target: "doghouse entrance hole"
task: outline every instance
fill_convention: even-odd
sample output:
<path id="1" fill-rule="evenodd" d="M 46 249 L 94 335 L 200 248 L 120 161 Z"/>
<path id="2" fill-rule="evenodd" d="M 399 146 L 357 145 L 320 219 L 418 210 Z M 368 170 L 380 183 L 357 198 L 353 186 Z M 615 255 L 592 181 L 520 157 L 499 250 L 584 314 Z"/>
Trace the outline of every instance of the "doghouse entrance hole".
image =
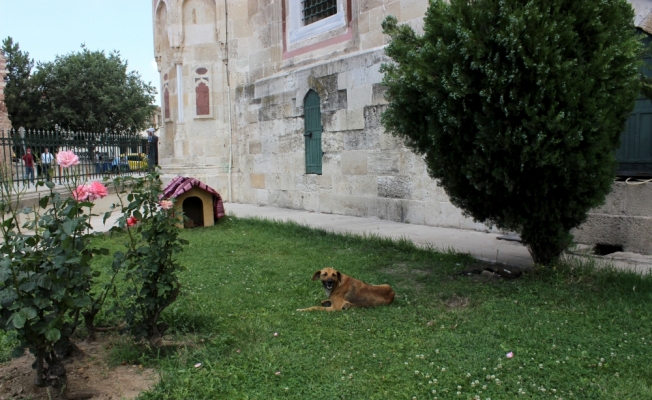
<path id="1" fill-rule="evenodd" d="M 593 250 L 594 254 L 604 256 L 604 255 L 608 255 L 617 252 L 621 252 L 623 251 L 623 247 L 624 246 L 620 245 L 597 244 L 596 243 Z"/>
<path id="2" fill-rule="evenodd" d="M 197 197 L 189 197 L 184 200 L 182 205 L 183 211 L 188 220 L 186 223 L 188 227 L 193 227 L 204 226 L 203 203 L 201 199 Z"/>

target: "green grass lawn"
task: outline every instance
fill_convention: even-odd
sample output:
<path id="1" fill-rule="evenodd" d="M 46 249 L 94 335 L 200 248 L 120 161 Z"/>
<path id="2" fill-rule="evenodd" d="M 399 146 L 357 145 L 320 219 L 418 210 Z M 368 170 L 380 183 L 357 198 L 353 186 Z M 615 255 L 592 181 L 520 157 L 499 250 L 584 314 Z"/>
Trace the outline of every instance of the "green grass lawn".
<path id="1" fill-rule="evenodd" d="M 290 224 L 228 217 L 214 227 L 183 231 L 190 243 L 179 259 L 189 269 L 181 274 L 184 295 L 163 314 L 173 339 L 187 345 L 153 350 L 131 344 L 126 338 L 113 348 L 112 362 L 140 363 L 160 369 L 163 381 L 151 391 L 142 395 L 142 399 L 465 399 L 558 398 L 605 399 L 652 399 L 652 333 L 651 328 L 652 278 L 575 265 L 532 271 L 513 281 L 493 281 L 455 275 L 475 261 L 469 256 L 418 249 L 409 242 L 338 235 Z M 393 306 L 330 313 L 322 312 L 299 313 L 295 309 L 318 305 L 325 297 L 320 283 L 311 281 L 311 274 L 327 265 L 368 283 L 389 283 L 397 293 Z M 102 244 L 117 249 L 123 238 L 106 238 Z M 97 268 L 109 271 L 110 259 L 97 259 Z M 505 358 L 510 350 L 515 357 Z"/>

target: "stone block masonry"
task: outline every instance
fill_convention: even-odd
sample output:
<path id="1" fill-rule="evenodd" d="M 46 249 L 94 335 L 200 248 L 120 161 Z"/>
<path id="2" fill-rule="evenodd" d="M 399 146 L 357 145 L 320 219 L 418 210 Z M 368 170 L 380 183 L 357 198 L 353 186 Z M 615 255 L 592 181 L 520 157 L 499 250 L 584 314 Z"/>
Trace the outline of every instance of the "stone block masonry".
<path id="1" fill-rule="evenodd" d="M 6 60 L 1 50 L 0 53 L 0 137 L 8 136 L 8 131 L 12 128 L 11 122 L 9 119 L 8 111 L 4 100 L 5 100 L 4 90 L 6 85 L 5 78 L 7 74 L 6 65 Z M 0 168 L 11 168 L 12 162 L 11 164 L 12 153 L 10 147 L 0 146 Z"/>
<path id="2" fill-rule="evenodd" d="M 196 177 L 222 193 L 227 201 L 378 218 L 394 221 L 485 231 L 492 229 L 467 217 L 450 202 L 442 187 L 429 177 L 423 159 L 405 147 L 401 139 L 385 133 L 380 120 L 387 103 L 379 66 L 389 61 L 383 52 L 389 38 L 382 33 L 382 22 L 389 14 L 423 34 L 423 21 L 429 2 L 425 0 L 337 0 L 337 14 L 311 24 L 301 21 L 301 2 L 297 0 L 260 1 L 256 0 L 153 0 L 154 51 L 161 77 L 160 90 L 165 119 L 160 136 L 160 163 L 166 180 L 178 175 Z M 575 232 L 577 241 L 618 245 L 630 250 L 652 253 L 652 240 L 645 232 L 652 232 L 652 217 L 639 210 L 652 204 L 652 198 L 640 196 L 645 189 L 634 189 L 617 184 L 605 207 L 592 211 L 587 223 Z M 311 90 L 319 95 L 319 120 L 309 118 L 314 128 L 321 123 L 321 148 L 315 148 L 305 129 L 304 99 Z M 636 12 L 635 25 L 645 30 L 651 24 L 649 0 L 629 0 Z M 306 145 L 312 163 L 307 174 Z M 321 176 L 317 173 L 315 160 L 321 160 Z M 6 115 L 0 114 L 0 124 L 7 126 Z"/>

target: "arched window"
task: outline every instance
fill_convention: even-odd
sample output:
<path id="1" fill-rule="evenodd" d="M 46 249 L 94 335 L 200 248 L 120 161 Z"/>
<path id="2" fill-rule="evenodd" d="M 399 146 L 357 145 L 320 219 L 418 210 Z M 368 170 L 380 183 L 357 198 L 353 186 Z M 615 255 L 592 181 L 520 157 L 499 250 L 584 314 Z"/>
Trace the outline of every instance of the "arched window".
<path id="1" fill-rule="evenodd" d="M 306 174 L 322 174 L 322 156 L 323 156 L 321 143 L 322 127 L 321 123 L 320 100 L 319 95 L 313 90 L 309 90 L 304 99 L 304 110 L 305 130 L 304 134 L 305 140 L 305 148 Z"/>
<path id="2" fill-rule="evenodd" d="M 167 87 L 165 87 L 164 94 L 164 118 L 165 120 L 169 120 L 171 119 L 170 112 L 169 95 L 169 91 Z"/>
<path id="3" fill-rule="evenodd" d="M 209 89 L 207 85 L 203 82 L 198 84 L 195 89 L 196 95 L 196 111 L 197 115 L 209 115 L 210 113 Z"/>
<path id="4" fill-rule="evenodd" d="M 195 68 L 194 76 L 195 100 L 196 111 L 195 112 L 195 118 L 212 118 L 211 83 L 210 69 L 202 66 Z"/>

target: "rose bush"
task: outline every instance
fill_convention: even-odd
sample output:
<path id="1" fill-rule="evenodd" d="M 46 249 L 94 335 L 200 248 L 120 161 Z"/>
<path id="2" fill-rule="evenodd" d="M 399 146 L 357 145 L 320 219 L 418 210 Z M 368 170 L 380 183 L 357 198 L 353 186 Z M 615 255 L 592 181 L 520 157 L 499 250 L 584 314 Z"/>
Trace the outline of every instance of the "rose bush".
<path id="1" fill-rule="evenodd" d="M 129 304 L 125 311 L 125 317 L 128 328 L 137 339 L 146 338 L 152 346 L 159 346 L 168 324 L 159 322 L 162 311 L 175 301 L 180 292 L 180 285 L 177 274 L 184 268 L 176 261 L 175 256 L 187 242 L 179 237 L 182 215 L 174 212 L 172 200 L 159 200 L 162 193 L 160 177 L 156 171 L 143 177 L 118 177 L 114 181 L 117 187 L 128 187 L 131 191 L 127 198 L 130 203 L 121 205 L 123 214 L 114 230 L 126 230 L 129 238 L 126 252 L 118 252 L 114 254 L 114 265 L 118 265 L 125 273 L 125 280 L 132 285 L 123 295 L 124 303 Z"/>
<path id="2" fill-rule="evenodd" d="M 1 185 L 0 208 L 2 242 L 0 246 L 3 256 L 0 262 L 0 327 L 6 331 L 13 331 L 19 343 L 13 354 L 20 357 L 27 348 L 35 357 L 36 385 L 60 387 L 66 385 L 66 373 L 62 361 L 71 346 L 70 337 L 79 324 L 81 310 L 92 302 L 90 293 L 93 277 L 98 275 L 91 270 L 90 261 L 94 254 L 108 254 L 106 249 L 91 246 L 90 215 L 83 210 L 92 208 L 87 188 L 82 185 L 73 190 L 70 186 L 71 196 L 65 197 L 53 190 L 54 182 L 39 182 L 50 189 L 50 193 L 42 197 L 35 208 L 17 208 L 21 193 L 16 191 L 12 185 Z M 79 162 L 77 156 L 70 152 L 61 152 L 58 158 L 62 167 L 68 168 Z M 106 195 L 106 187 L 94 186 L 94 200 Z M 28 220 L 21 224 L 20 219 Z"/>

